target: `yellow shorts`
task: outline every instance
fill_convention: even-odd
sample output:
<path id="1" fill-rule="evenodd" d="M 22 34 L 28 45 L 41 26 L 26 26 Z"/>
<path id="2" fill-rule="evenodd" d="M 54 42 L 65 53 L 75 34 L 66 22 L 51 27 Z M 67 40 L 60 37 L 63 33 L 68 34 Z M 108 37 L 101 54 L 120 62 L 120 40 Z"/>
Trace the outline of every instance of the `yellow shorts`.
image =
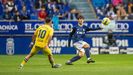
<path id="1" fill-rule="evenodd" d="M 38 47 L 34 45 L 32 48 L 30 53 L 34 55 L 34 54 L 39 53 L 37 52 L 41 50 L 42 52 L 47 54 L 48 55 L 52 55 L 52 52 L 49 47 L 44 48 L 46 49 Z"/>

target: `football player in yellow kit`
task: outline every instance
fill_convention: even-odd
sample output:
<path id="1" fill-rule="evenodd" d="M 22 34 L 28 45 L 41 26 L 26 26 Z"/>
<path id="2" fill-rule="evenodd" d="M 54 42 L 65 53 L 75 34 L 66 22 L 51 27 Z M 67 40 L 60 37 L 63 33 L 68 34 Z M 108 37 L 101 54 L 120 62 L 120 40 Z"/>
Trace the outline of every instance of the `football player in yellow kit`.
<path id="1" fill-rule="evenodd" d="M 49 61 L 52 66 L 52 68 L 57 68 L 61 67 L 61 64 L 55 64 L 53 56 L 51 51 L 49 47 L 49 44 L 52 38 L 54 31 L 52 27 L 52 22 L 50 18 L 46 18 L 45 23 L 45 24 L 38 27 L 34 33 L 34 35 L 32 37 L 32 42 L 30 43 L 30 47 L 32 47 L 31 51 L 25 58 L 20 65 L 19 69 L 20 67 L 20 69 L 23 68 L 24 64 L 34 55 L 39 51 L 41 50 L 42 52 L 47 54 L 48 56 Z"/>

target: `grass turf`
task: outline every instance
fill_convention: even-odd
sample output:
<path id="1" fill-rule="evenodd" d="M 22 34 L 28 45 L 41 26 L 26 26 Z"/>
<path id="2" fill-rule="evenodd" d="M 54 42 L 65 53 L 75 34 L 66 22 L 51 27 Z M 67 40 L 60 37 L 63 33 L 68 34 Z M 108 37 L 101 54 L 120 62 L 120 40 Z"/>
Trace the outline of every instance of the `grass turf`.
<path id="1" fill-rule="evenodd" d="M 51 68 L 51 67 L 48 61 L 47 56 L 40 55 L 36 55 L 28 61 L 28 62 L 24 67 L 22 70 L 18 70 L 18 67 L 22 60 L 24 59 L 25 55 L 16 55 L 10 56 L 4 55 L 0 55 L 0 75 L 133 75 L 133 55 L 126 55 L 122 54 L 124 55 L 93 55 L 92 58 L 94 58 L 96 62 L 92 64 L 87 64 L 86 62 L 86 58 L 84 57 L 76 62 L 75 61 L 74 65 L 65 65 L 65 62 L 69 59 L 75 55 L 54 55 L 56 62 L 62 64 L 62 67 L 60 68 L 55 69 Z"/>

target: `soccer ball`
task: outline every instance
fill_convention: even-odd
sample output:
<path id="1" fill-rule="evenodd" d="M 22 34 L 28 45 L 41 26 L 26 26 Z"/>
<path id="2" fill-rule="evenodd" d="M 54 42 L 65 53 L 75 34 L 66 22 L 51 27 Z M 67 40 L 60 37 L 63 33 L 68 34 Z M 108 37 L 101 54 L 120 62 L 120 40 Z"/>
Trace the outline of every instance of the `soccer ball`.
<path id="1" fill-rule="evenodd" d="M 108 18 L 104 18 L 102 21 L 103 26 L 104 25 L 108 25 L 110 23 L 110 19 Z"/>

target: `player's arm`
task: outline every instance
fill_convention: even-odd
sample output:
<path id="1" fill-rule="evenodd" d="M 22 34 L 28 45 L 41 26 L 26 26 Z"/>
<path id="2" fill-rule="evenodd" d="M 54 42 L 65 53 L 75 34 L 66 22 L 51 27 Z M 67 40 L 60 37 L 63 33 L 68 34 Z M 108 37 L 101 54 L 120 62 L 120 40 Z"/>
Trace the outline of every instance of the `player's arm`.
<path id="1" fill-rule="evenodd" d="M 87 31 L 91 31 L 102 30 L 103 28 L 102 27 L 96 28 L 95 29 L 87 27 L 86 30 Z"/>
<path id="2" fill-rule="evenodd" d="M 50 32 L 49 37 L 49 38 L 47 46 L 49 46 L 50 42 L 52 39 L 54 32 L 53 28 Z"/>
<path id="3" fill-rule="evenodd" d="M 51 41 L 53 36 L 50 35 L 49 38 L 47 46 L 49 46 L 50 42 Z"/>
<path id="4" fill-rule="evenodd" d="M 38 31 L 38 28 L 37 28 L 32 37 L 32 40 L 29 46 L 30 47 L 32 47 L 34 44 Z"/>
<path id="5" fill-rule="evenodd" d="M 76 31 L 76 28 L 73 28 L 69 35 L 68 43 L 68 47 L 70 47 L 71 39 L 73 35 Z"/>

